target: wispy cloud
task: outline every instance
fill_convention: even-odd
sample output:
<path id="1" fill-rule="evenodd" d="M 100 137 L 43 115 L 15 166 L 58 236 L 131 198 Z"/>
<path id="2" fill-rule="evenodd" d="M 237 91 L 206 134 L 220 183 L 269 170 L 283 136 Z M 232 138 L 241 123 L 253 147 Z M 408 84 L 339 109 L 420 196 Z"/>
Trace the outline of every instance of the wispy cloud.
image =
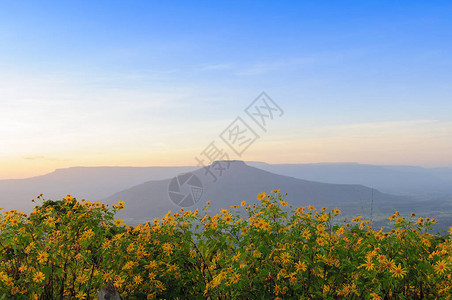
<path id="1" fill-rule="evenodd" d="M 238 75 L 245 76 L 260 75 L 276 71 L 282 71 L 290 69 L 299 68 L 302 66 L 306 66 L 311 65 L 319 61 L 318 59 L 313 57 L 305 57 L 301 58 L 293 58 L 278 60 L 257 62 L 252 64 L 247 65 L 242 68 L 237 70 L 236 73 Z"/>
<path id="2" fill-rule="evenodd" d="M 43 156 L 25 156 L 21 159 L 34 161 L 37 160 L 48 161 L 61 162 L 66 161 L 70 161 L 69 159 L 65 159 L 55 158 Z"/>
<path id="3" fill-rule="evenodd" d="M 226 70 L 231 70 L 236 68 L 236 64 L 232 63 L 220 63 L 216 64 L 209 64 L 203 65 L 199 67 L 198 68 L 199 71 L 212 71 L 221 70 L 219 71 Z"/>
<path id="4" fill-rule="evenodd" d="M 196 67 L 196 71 L 229 71 L 233 74 L 241 76 L 248 76 L 261 75 L 272 72 L 277 71 L 282 71 L 290 69 L 298 68 L 304 66 L 311 65 L 319 61 L 319 58 L 312 57 L 292 58 L 259 61 L 253 62 L 244 62 L 240 63 L 236 62 L 218 63 L 206 64 Z"/>

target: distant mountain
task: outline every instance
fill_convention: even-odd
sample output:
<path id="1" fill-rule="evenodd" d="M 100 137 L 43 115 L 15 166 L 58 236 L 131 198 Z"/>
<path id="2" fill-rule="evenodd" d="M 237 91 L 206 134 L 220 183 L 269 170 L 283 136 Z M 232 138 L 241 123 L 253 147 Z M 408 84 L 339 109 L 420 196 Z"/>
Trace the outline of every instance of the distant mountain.
<path id="1" fill-rule="evenodd" d="M 76 196 L 78 199 L 85 198 L 93 201 L 102 199 L 114 193 L 136 185 L 146 181 L 168 178 L 184 172 L 188 172 L 196 168 L 188 166 L 186 167 L 75 167 L 63 169 L 58 169 L 50 174 L 23 179 L 0 180 L 0 207 L 7 209 L 14 209 L 29 212 L 35 205 L 29 201 L 41 193 L 43 193 L 45 198 L 55 200 L 62 199 L 65 195 L 70 194 Z"/>
<path id="2" fill-rule="evenodd" d="M 407 166 L 382 166 L 352 163 L 325 163 L 303 164 L 269 164 L 262 162 L 247 162 L 247 164 L 273 173 L 304 179 L 329 183 L 346 184 L 360 184 L 377 189 L 384 192 L 402 195 L 417 195 L 430 198 L 452 193 L 452 168 L 427 168 Z"/>
<path id="3" fill-rule="evenodd" d="M 429 172 L 430 172 L 434 175 L 448 182 L 449 184 L 452 183 L 452 168 L 442 167 L 444 168 L 437 168 L 425 169 Z"/>
<path id="4" fill-rule="evenodd" d="M 227 208 L 244 200 L 250 203 L 255 202 L 257 194 L 261 192 L 269 192 L 273 189 L 280 189 L 282 193 L 288 193 L 286 200 L 295 206 L 303 206 L 312 205 L 318 208 L 325 206 L 332 208 L 338 207 L 347 215 L 369 215 L 371 202 L 373 197 L 375 215 L 383 213 L 389 214 L 399 207 L 410 203 L 411 198 L 386 194 L 362 185 L 350 184 L 331 184 L 309 181 L 276 174 L 250 166 L 241 161 L 233 161 L 228 169 L 223 171 L 222 175 L 215 183 L 210 175 L 205 175 L 205 170 L 201 168 L 192 172 L 202 183 L 203 191 L 201 199 L 188 209 L 202 208 L 206 202 L 210 200 L 212 210 L 217 211 L 222 208 Z M 149 181 L 117 193 L 103 200 L 107 203 L 115 203 L 120 200 L 126 203 L 125 210 L 121 211 L 118 216 L 130 224 L 142 223 L 156 217 L 161 217 L 169 210 L 174 212 L 180 208 L 171 201 L 168 192 L 172 178 L 164 180 Z M 184 191 L 188 194 L 189 190 Z"/>
<path id="5" fill-rule="evenodd" d="M 247 162 L 235 161 L 215 183 L 209 175 L 205 175 L 204 169 L 192 166 L 172 167 L 76 167 L 57 170 L 51 173 L 26 179 L 0 180 L 0 207 L 28 212 L 35 206 L 30 200 L 42 192 L 46 199 L 58 200 L 69 194 L 94 201 L 103 199 L 111 203 L 121 200 L 126 201 L 126 210 L 120 214 L 132 224 L 160 216 L 168 211 L 180 209 L 169 199 L 168 188 L 171 181 L 178 174 L 192 172 L 200 178 L 203 189 L 202 199 L 191 208 L 202 207 L 207 200 L 212 201 L 212 209 L 217 210 L 243 201 L 254 201 L 259 192 L 268 192 L 274 188 L 288 194 L 287 200 L 295 205 L 311 205 L 335 207 L 342 209 L 345 214 L 370 216 L 370 204 L 373 196 L 373 219 L 379 222 L 396 210 L 407 213 L 414 212 L 418 215 L 434 217 L 441 221 L 443 227 L 452 225 L 452 168 L 426 168 L 403 166 L 378 166 L 354 164 L 279 164 L 273 165 L 260 162 Z"/>

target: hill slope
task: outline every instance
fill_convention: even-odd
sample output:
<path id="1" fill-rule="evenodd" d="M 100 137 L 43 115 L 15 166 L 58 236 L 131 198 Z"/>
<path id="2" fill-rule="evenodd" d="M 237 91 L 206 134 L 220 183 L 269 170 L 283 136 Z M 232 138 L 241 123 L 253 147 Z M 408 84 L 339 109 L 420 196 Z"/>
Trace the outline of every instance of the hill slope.
<path id="1" fill-rule="evenodd" d="M 373 187 L 384 192 L 396 194 L 406 194 L 432 197 L 447 194 L 452 194 L 452 169 L 448 168 L 428 168 L 405 166 L 384 166 L 353 163 L 322 163 L 300 164 L 269 164 L 262 162 L 248 162 L 248 165 L 253 166 L 274 173 L 303 179 L 330 183 L 351 184 L 361 184 L 369 187 Z"/>
<path id="2" fill-rule="evenodd" d="M 85 198 L 94 201 L 104 198 L 114 193 L 136 185 L 146 181 L 167 178 L 183 172 L 191 171 L 196 168 L 187 166 L 189 167 L 75 167 L 63 169 L 58 169 L 51 173 L 30 178 L 22 179 L 0 180 L 0 207 L 7 209 L 14 209 L 24 211 L 29 211 L 35 206 L 29 201 L 41 193 L 43 193 L 45 198 L 55 200 L 62 199 L 65 195 L 70 194 L 75 195 L 78 199 Z"/>
<path id="3" fill-rule="evenodd" d="M 376 214 L 382 210 L 393 213 L 394 204 L 410 202 L 408 197 L 395 196 L 383 193 L 361 185 L 347 184 L 329 184 L 310 181 L 274 174 L 248 165 L 241 161 L 234 161 L 230 166 L 215 183 L 209 175 L 205 175 L 204 169 L 199 169 L 193 172 L 201 181 L 203 186 L 203 193 L 200 201 L 193 205 L 190 209 L 202 208 L 206 201 L 210 201 L 212 209 L 216 211 L 222 208 L 227 208 L 244 200 L 248 202 L 255 200 L 258 192 L 268 192 L 272 189 L 279 189 L 283 192 L 288 194 L 286 200 L 295 206 L 305 206 L 310 204 L 318 207 L 325 206 L 332 208 L 337 207 L 343 210 L 346 214 L 356 215 L 369 214 L 370 206 L 373 192 L 374 205 Z M 133 224 L 144 222 L 154 217 L 161 217 L 169 210 L 175 211 L 181 208 L 172 202 L 168 195 L 168 189 L 171 178 L 165 180 L 155 181 L 149 181 L 126 190 L 117 193 L 105 199 L 105 203 L 115 203 L 120 200 L 125 201 L 127 207 L 118 216 Z"/>

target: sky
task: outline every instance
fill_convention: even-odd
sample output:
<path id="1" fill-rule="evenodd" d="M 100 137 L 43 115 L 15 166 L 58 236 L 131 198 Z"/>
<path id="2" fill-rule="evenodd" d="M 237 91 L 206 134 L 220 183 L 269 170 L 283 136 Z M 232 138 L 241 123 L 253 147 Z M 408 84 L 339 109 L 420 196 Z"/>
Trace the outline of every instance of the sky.
<path id="1" fill-rule="evenodd" d="M 198 165 L 197 159 L 212 145 L 232 159 L 257 160 L 272 163 L 356 162 L 371 164 L 417 165 L 427 167 L 452 167 L 452 3 L 448 1 L 115 1 L 0 1 L 0 179 L 30 177 L 73 166 L 157 166 Z M 220 137 L 238 116 L 258 137 L 239 155 Z M 264 91 L 282 111 L 268 119 L 264 130 L 244 111 Z"/>

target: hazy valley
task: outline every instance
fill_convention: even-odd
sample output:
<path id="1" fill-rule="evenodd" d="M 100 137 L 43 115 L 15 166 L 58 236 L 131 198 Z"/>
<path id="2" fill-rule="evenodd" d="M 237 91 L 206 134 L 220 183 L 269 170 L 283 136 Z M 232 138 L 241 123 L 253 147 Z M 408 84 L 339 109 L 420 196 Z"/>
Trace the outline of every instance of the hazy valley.
<path id="1" fill-rule="evenodd" d="M 256 201 L 256 195 L 261 192 L 268 192 L 272 189 L 280 189 L 282 193 L 288 193 L 286 200 L 294 206 L 339 207 L 345 217 L 361 215 L 368 219 L 372 218 L 376 226 L 384 225 L 388 216 L 397 210 L 406 215 L 412 212 L 419 216 L 434 217 L 440 222 L 437 229 L 445 229 L 452 225 L 452 170 L 447 168 L 437 169 L 429 169 L 417 167 L 364 165 L 351 163 L 305 164 L 269 164 L 261 162 L 252 162 L 232 161 L 216 180 L 202 168 L 194 166 L 168 167 L 76 167 L 58 170 L 45 175 L 24 179 L 0 180 L 1 207 L 29 212 L 36 205 L 30 201 L 42 192 L 46 199 L 59 200 L 69 193 L 75 197 L 112 204 L 120 200 L 126 202 L 126 208 L 117 215 L 132 226 L 162 216 L 169 210 L 174 211 L 181 207 L 172 202 L 168 194 L 168 190 L 171 180 L 179 174 L 191 172 L 202 181 L 202 195 L 195 204 L 187 208 L 192 210 L 203 207 L 207 201 L 211 201 L 211 210 L 215 211 L 238 203 L 245 200 L 249 203 Z"/>

